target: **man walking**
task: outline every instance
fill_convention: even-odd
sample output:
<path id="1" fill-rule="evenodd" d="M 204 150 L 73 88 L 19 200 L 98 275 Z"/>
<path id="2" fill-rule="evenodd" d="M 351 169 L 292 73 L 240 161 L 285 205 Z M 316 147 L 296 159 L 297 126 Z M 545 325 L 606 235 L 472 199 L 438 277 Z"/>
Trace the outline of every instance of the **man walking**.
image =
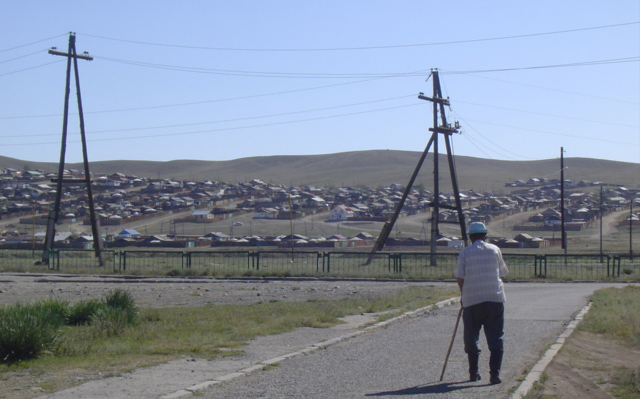
<path id="1" fill-rule="evenodd" d="M 474 222 L 469 225 L 469 234 L 472 244 L 463 249 L 459 256 L 455 273 L 461 292 L 461 304 L 463 308 L 464 340 L 465 351 L 468 355 L 470 380 L 475 381 L 482 379 L 477 369 L 480 350 L 478 345 L 480 330 L 484 326 L 484 331 L 490 353 L 490 384 L 501 384 L 500 372 L 503 355 L 504 323 L 504 304 L 506 300 L 502 279 L 508 272 L 500 250 L 497 246 L 486 243 L 487 229 L 483 223 Z"/>

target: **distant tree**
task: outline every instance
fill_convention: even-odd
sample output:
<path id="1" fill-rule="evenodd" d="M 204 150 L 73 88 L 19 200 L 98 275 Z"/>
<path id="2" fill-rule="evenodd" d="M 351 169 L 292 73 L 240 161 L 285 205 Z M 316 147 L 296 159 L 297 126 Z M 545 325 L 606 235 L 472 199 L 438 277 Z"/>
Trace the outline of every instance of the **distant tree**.
<path id="1" fill-rule="evenodd" d="M 29 164 L 25 164 L 23 167 L 23 171 L 27 171 L 31 170 L 31 168 Z"/>

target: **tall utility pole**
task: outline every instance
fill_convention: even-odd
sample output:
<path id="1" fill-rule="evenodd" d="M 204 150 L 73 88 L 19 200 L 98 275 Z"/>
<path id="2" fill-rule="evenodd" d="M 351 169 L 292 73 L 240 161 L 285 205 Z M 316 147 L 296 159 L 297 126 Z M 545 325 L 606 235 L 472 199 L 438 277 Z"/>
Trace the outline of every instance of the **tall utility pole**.
<path id="1" fill-rule="evenodd" d="M 629 247 L 630 261 L 633 262 L 633 240 L 632 236 L 633 226 L 633 205 L 634 199 L 632 198 L 630 202 L 630 206 L 629 227 Z"/>
<path id="2" fill-rule="evenodd" d="M 604 263 L 603 248 L 603 193 L 603 187 L 601 184 L 600 189 L 600 194 L 599 221 L 600 222 L 599 227 L 599 241 L 600 259 L 600 263 Z"/>
<path id="3" fill-rule="evenodd" d="M 104 266 L 102 239 L 100 235 L 98 221 L 95 210 L 91 184 L 91 176 L 89 168 L 84 121 L 77 59 L 90 61 L 94 58 L 85 53 L 78 55 L 76 51 L 75 40 L 75 33 L 71 32 L 69 36 L 68 53 L 57 51 L 55 47 L 48 51 L 52 55 L 67 57 L 66 85 L 60 158 L 57 178 L 51 180 L 57 183 L 55 201 L 49 212 L 47 224 L 47 228 L 42 260 L 44 264 L 49 264 L 49 252 L 53 248 L 56 225 L 58 221 L 63 187 L 63 183 L 85 183 L 87 192 L 95 254 L 99 261 L 99 266 Z M 70 89 L 71 67 L 73 61 L 76 90 L 84 168 L 84 179 L 64 179 L 64 173 L 68 122 Z"/>
<path id="4" fill-rule="evenodd" d="M 391 219 L 385 223 L 368 259 L 366 264 L 370 264 L 375 253 L 382 250 L 393 227 L 398 218 L 405 201 L 411 191 L 416 178 L 433 144 L 434 172 L 434 187 L 433 200 L 431 204 L 432 208 L 430 252 L 431 252 L 431 265 L 436 266 L 436 242 L 439 237 L 439 208 L 457 210 L 459 223 L 463 240 L 466 246 L 468 240 L 460 196 L 450 142 L 450 135 L 458 132 L 459 125 L 456 121 L 454 127 L 447 123 L 444 107 L 450 105 L 449 100 L 442 97 L 438 71 L 436 68 L 430 72 L 433 79 L 433 97 L 428 97 L 419 92 L 418 99 L 433 102 L 433 128 L 428 129 L 432 134 L 425 148 L 397 206 Z M 439 203 L 439 171 L 438 148 L 438 134 L 444 135 L 450 172 L 456 205 L 454 206 Z M 437 118 L 440 114 L 440 122 Z"/>
<path id="5" fill-rule="evenodd" d="M 564 155 L 563 157 L 564 151 L 562 146 L 561 149 L 561 246 L 564 251 L 565 259 L 566 263 L 567 247 L 567 242 L 565 226 L 565 198 L 564 189 L 565 185 L 564 170 Z"/>

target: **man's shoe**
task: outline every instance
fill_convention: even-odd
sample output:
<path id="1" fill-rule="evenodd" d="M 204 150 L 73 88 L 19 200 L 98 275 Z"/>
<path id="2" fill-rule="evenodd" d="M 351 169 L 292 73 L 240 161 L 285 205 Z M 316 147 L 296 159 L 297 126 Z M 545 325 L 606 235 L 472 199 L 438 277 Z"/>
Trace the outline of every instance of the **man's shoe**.
<path id="1" fill-rule="evenodd" d="M 490 380 L 490 384 L 500 384 L 502 381 L 499 375 L 500 374 L 495 374 L 497 375 L 491 375 Z"/>
<path id="2" fill-rule="evenodd" d="M 481 380 L 481 377 L 479 373 L 473 373 L 471 374 L 470 375 L 470 381 L 477 381 Z"/>

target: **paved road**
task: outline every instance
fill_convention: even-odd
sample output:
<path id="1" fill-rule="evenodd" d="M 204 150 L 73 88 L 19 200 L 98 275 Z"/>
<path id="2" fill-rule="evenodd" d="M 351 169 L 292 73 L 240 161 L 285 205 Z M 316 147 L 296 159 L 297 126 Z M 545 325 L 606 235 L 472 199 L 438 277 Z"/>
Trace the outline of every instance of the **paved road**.
<path id="1" fill-rule="evenodd" d="M 461 332 L 457 336 L 443 383 L 438 381 L 458 310 L 455 305 L 430 314 L 406 320 L 310 354 L 291 359 L 272 369 L 255 373 L 213 386 L 202 396 L 209 398 L 349 398 L 406 396 L 411 397 L 464 398 L 509 398 L 509 390 L 518 385 L 517 378 L 537 360 L 542 350 L 559 335 L 573 315 L 587 304 L 588 297 L 594 290 L 611 284 L 507 284 L 506 343 L 503 375 L 504 383 L 499 385 L 488 385 L 488 351 L 485 344 L 481 359 L 481 372 L 484 380 L 474 383 L 468 382 L 466 357 L 462 348 Z"/>
<path id="2" fill-rule="evenodd" d="M 574 315 L 587 304 L 588 297 L 594 290 L 615 284 L 589 283 L 547 284 L 541 283 L 507 283 L 506 332 L 505 360 L 503 366 L 503 385 L 488 386 L 488 351 L 482 338 L 481 372 L 483 381 L 468 383 L 466 356 L 463 351 L 460 327 L 443 382 L 438 382 L 459 306 L 448 306 L 432 312 L 401 320 L 330 346 L 285 360 L 266 371 L 259 365 L 256 371 L 210 386 L 196 397 L 209 398 L 356 398 L 405 396 L 409 397 L 466 398 L 506 398 L 510 389 L 518 385 L 517 379 L 537 361 L 546 345 L 554 341 Z M 302 329 L 278 336 L 260 337 L 244 348 L 245 355 L 235 358 L 209 360 L 201 359 L 181 359 L 159 366 L 136 370 L 121 376 L 94 381 L 43 397 L 49 399 L 76 398 L 141 398 L 184 397 L 185 389 L 207 381 L 220 381 L 234 373 L 275 357 L 303 349 L 325 340 L 349 334 L 343 325 L 330 329 Z"/>

